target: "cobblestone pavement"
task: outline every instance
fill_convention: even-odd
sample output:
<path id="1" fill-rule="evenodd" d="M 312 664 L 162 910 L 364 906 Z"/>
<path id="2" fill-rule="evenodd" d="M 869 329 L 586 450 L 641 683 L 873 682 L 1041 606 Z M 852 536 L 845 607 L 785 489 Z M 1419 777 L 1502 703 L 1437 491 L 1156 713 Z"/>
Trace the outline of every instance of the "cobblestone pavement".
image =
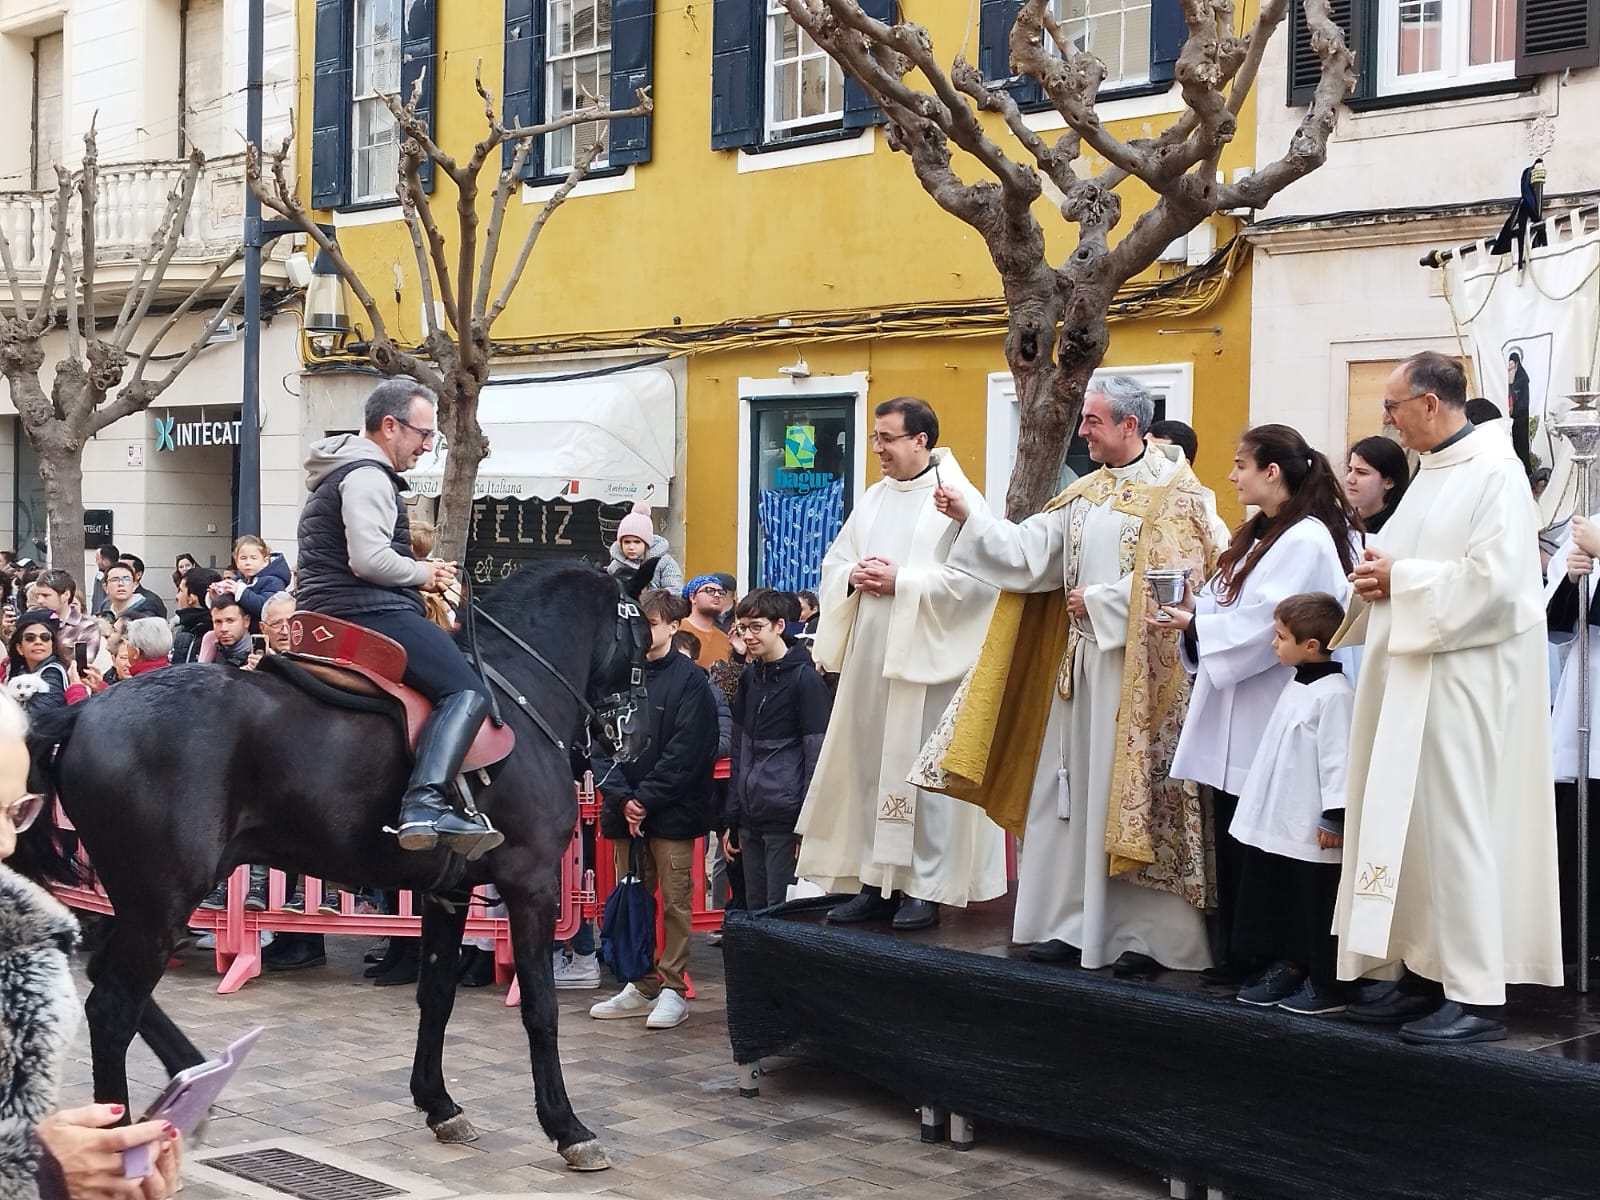
<path id="1" fill-rule="evenodd" d="M 567 1086 L 582 1120 L 599 1134 L 615 1166 L 598 1174 L 569 1173 L 536 1126 L 525 1038 L 516 1011 L 503 1007 L 504 988 L 461 991 L 450 1028 L 445 1065 L 452 1092 L 482 1136 L 472 1145 L 441 1146 L 410 1105 L 408 1087 L 415 1012 L 409 988 L 376 989 L 360 978 L 362 940 L 329 938 L 329 966 L 258 978 L 232 997 L 217 996 L 208 957 L 191 953 L 186 966 L 169 972 L 157 995 L 164 1008 L 209 1053 L 258 1024 L 268 1028 L 242 1076 L 223 1097 L 196 1160 L 218 1150 L 284 1144 L 352 1168 L 387 1172 L 413 1195 L 441 1197 L 594 1194 L 646 1200 L 729 1200 L 746 1197 L 839 1198 L 885 1195 L 930 1200 L 959 1198 L 1122 1200 L 1167 1195 L 1164 1181 L 1041 1139 L 980 1127 L 978 1148 L 964 1154 L 918 1142 L 916 1116 L 906 1105 L 871 1087 L 798 1064 L 764 1077 L 759 1099 L 740 1099 L 727 1041 L 720 954 L 697 934 L 690 969 L 698 991 L 688 1023 L 671 1031 L 647 1032 L 642 1021 L 593 1022 L 585 1010 L 605 992 L 560 992 L 562 1060 Z M 165 1077 L 153 1056 L 138 1043 L 129 1058 L 135 1108 L 152 1097 Z M 184 1200 L 282 1195 L 220 1184 L 218 1173 L 195 1170 Z M 75 1103 L 89 1091 L 87 1039 L 82 1037 L 65 1097 Z"/>

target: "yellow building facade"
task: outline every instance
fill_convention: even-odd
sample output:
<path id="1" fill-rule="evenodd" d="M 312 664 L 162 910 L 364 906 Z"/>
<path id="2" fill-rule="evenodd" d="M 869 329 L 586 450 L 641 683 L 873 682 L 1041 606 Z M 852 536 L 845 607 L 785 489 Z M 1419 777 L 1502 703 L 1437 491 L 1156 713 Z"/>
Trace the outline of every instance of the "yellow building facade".
<path id="1" fill-rule="evenodd" d="M 406 87 L 419 76 L 440 145 L 462 158 L 485 129 L 476 71 L 519 120 L 542 120 L 569 110 L 578 87 L 619 100 L 628 82 L 649 82 L 654 114 L 612 134 L 618 153 L 554 214 L 493 337 L 521 350 L 495 358 L 496 376 L 577 375 L 635 365 L 671 382 L 671 481 L 649 497 L 687 572 L 734 570 L 742 587 L 796 581 L 775 568 L 797 551 L 774 544 L 778 522 L 817 522 L 798 498 L 832 484 L 843 512 L 879 474 L 867 441 L 873 405 L 902 393 L 925 397 L 941 416 L 941 438 L 994 503 L 1002 502 L 1016 432 L 997 277 L 978 233 L 938 208 L 917 182 L 908 158 L 889 149 L 870 109 L 768 0 L 715 0 L 655 5 L 635 0 L 425 0 L 324 0 L 299 6 L 303 55 L 296 160 L 302 194 L 328 221 L 400 337 L 420 337 L 422 317 L 414 254 L 397 205 L 384 195 L 395 161 L 372 111 L 373 89 Z M 1105 370 L 1133 372 L 1160 394 L 1166 414 L 1196 426 L 1200 477 L 1218 491 L 1227 518 L 1239 515 L 1224 477 L 1249 406 L 1249 261 L 1227 246 L 1237 223 L 1218 216 L 1149 272 L 1114 327 Z M 1109 67 L 1101 112 L 1122 137 L 1144 136 L 1182 111 L 1159 42 L 1177 4 L 1124 5 L 1115 30 L 1083 28 Z M 1015 1 L 929 0 L 916 11 L 946 62 L 965 46 L 993 77 Z M 504 239 L 514 247 L 560 175 L 577 139 L 550 138 L 510 207 Z M 352 407 L 370 380 L 334 372 L 319 362 L 303 381 L 308 407 L 329 428 L 351 428 Z M 1227 175 L 1252 166 L 1251 105 L 1221 166 Z M 1071 251 L 1073 231 L 1043 199 L 1038 208 L 1058 260 Z M 1128 221 L 1149 201 L 1132 187 L 1123 198 Z M 1041 131 L 1060 126 L 1048 109 L 1029 116 Z M 493 447 L 485 476 L 512 470 Z M 957 170 L 976 180 L 978 164 L 957 157 Z M 511 443 L 485 418 L 495 448 Z M 454 194 L 446 184 L 433 193 L 448 208 Z M 600 396 L 611 373 L 585 382 Z"/>

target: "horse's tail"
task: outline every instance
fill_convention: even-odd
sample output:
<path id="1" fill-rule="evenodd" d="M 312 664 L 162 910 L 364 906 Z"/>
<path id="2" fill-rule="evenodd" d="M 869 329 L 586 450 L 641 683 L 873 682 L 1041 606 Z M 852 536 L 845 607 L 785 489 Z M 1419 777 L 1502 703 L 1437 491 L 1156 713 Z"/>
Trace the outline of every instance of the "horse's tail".
<path id="1" fill-rule="evenodd" d="M 69 705 L 30 715 L 26 742 L 30 757 L 29 788 L 50 798 L 32 826 L 18 835 L 16 850 L 6 865 L 39 883 L 79 884 L 88 882 L 77 858 L 77 836 L 57 826 L 56 813 L 59 756 L 65 750 L 74 730 L 81 706 Z"/>

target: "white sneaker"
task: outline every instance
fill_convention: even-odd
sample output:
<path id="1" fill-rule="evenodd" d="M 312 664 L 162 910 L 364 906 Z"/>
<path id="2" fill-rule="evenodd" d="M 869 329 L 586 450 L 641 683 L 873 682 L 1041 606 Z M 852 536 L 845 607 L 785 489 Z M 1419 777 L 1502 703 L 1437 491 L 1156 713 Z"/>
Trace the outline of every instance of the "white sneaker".
<path id="1" fill-rule="evenodd" d="M 215 932 L 208 931 L 198 935 L 194 942 L 194 948 L 203 951 L 214 950 L 216 946 Z"/>
<path id="2" fill-rule="evenodd" d="M 642 1016 L 652 1011 L 652 1001 L 641 993 L 631 982 L 623 988 L 621 992 L 607 1000 L 599 1002 L 591 1007 L 590 1014 L 592 1018 L 602 1020 L 624 1019 Z"/>
<path id="3" fill-rule="evenodd" d="M 655 1003 L 646 1022 L 648 1029 L 670 1029 L 682 1024 L 689 1018 L 686 1003 L 682 995 L 674 990 L 664 988 Z"/>
<path id="4" fill-rule="evenodd" d="M 554 968 L 555 987 L 559 989 L 586 990 L 599 987 L 601 981 L 597 955 L 593 954 L 579 956 L 568 954 L 557 957 Z"/>

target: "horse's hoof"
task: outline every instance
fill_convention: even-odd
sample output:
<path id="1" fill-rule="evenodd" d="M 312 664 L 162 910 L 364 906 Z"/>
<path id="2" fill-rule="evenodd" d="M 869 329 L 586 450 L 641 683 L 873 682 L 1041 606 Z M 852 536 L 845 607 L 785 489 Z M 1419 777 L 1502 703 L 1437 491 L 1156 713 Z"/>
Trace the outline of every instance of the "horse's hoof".
<path id="1" fill-rule="evenodd" d="M 571 1170 L 583 1172 L 600 1171 L 610 1169 L 611 1164 L 603 1148 L 597 1139 L 574 1144 L 559 1151 Z"/>
<path id="2" fill-rule="evenodd" d="M 461 1144 L 476 1141 L 479 1135 L 475 1128 L 463 1114 L 459 1114 L 429 1126 L 439 1142 L 447 1144 Z"/>

